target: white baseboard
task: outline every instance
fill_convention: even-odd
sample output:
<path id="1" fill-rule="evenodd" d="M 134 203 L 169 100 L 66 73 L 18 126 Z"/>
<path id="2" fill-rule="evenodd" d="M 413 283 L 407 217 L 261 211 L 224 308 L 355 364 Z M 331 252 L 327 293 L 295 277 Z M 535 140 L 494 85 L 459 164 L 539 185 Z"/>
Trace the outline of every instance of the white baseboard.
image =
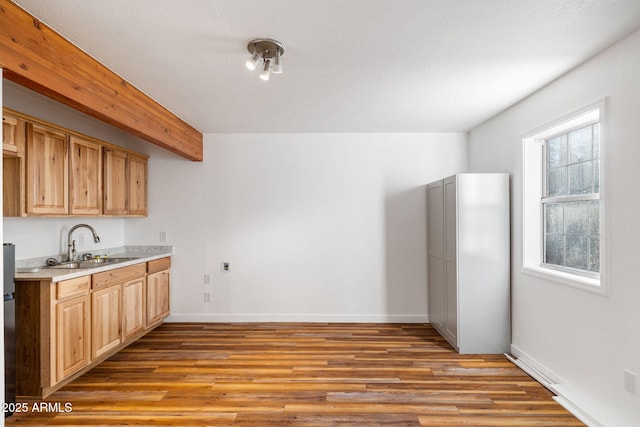
<path id="1" fill-rule="evenodd" d="M 578 390 L 548 368 L 534 359 L 516 346 L 512 344 L 511 351 L 516 359 L 507 355 L 509 359 L 524 371 L 543 385 L 555 394 L 554 399 L 577 418 L 590 427 L 633 427 L 619 418 L 595 401 Z"/>
<path id="2" fill-rule="evenodd" d="M 309 315 L 301 314 L 291 315 L 269 314 L 191 314 L 172 314 L 165 321 L 174 323 L 183 322 L 210 323 L 227 322 L 304 322 L 327 323 L 424 323 L 428 323 L 428 315 Z"/>

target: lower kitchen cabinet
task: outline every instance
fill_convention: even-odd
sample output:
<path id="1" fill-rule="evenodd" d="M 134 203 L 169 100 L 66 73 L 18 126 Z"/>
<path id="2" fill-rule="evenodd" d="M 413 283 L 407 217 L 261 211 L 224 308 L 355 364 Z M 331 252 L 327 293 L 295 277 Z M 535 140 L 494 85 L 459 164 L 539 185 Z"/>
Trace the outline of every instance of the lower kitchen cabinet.
<path id="1" fill-rule="evenodd" d="M 89 346 L 90 339 L 89 318 L 90 309 L 89 292 L 89 277 L 65 281 L 57 283 L 57 301 L 55 305 L 55 369 L 52 373 L 54 378 L 53 382 L 57 382 L 88 365 L 90 361 Z"/>
<path id="2" fill-rule="evenodd" d="M 92 359 L 96 359 L 122 343 L 122 331 L 121 327 L 122 321 L 121 309 L 122 289 L 122 285 L 118 284 L 92 292 L 91 299 L 92 303 L 91 310 L 91 321 L 92 349 L 91 353 Z"/>
<path id="3" fill-rule="evenodd" d="M 169 291 L 170 287 L 170 276 L 169 272 L 170 264 L 170 258 L 164 258 L 148 262 L 147 290 L 146 301 L 147 306 L 146 313 L 146 321 L 147 327 L 152 326 L 168 315 L 170 311 L 169 301 L 170 295 Z"/>
<path id="4" fill-rule="evenodd" d="M 129 281 L 123 284 L 123 329 L 124 341 L 132 338 L 144 331 L 146 324 L 146 280 L 144 277 Z"/>
<path id="5" fill-rule="evenodd" d="M 17 378 L 16 393 L 21 398 L 44 398 L 162 323 L 169 312 L 170 257 L 167 257 L 58 282 L 52 282 L 51 278 L 17 279 L 16 294 L 16 323 L 22 327 L 16 343 Z"/>

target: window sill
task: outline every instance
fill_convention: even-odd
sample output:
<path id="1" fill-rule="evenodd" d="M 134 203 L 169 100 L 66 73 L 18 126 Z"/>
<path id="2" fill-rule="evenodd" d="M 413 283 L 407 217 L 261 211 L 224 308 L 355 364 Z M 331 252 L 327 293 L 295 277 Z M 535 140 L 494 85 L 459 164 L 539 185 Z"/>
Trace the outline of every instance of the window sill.
<path id="1" fill-rule="evenodd" d="M 602 295 L 607 297 L 608 293 L 608 289 L 602 284 L 602 280 L 600 279 L 585 277 L 561 271 L 542 267 L 537 267 L 525 266 L 522 271 L 526 274 L 558 283 Z"/>

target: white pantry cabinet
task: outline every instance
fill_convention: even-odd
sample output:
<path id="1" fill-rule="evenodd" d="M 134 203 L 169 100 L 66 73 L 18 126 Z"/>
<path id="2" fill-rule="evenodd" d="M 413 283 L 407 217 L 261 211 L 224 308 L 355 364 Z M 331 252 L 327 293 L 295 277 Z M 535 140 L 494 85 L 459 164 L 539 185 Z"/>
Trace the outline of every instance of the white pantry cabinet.
<path id="1" fill-rule="evenodd" d="M 427 186 L 428 280 L 428 298 L 429 320 L 438 332 L 460 353 L 469 354 L 477 353 L 496 354 L 510 351 L 510 230 L 509 175 L 501 173 L 462 173 L 432 183 Z"/>

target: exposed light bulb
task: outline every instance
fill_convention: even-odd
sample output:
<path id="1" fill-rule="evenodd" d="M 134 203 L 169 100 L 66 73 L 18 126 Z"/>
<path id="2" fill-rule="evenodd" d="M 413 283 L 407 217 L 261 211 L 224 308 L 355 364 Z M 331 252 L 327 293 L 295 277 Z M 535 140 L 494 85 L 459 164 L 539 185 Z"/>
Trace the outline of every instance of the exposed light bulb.
<path id="1" fill-rule="evenodd" d="M 272 70 L 273 74 L 278 74 L 282 73 L 282 67 L 280 53 L 280 49 L 276 50 L 276 54 L 273 65 Z"/>
<path id="2" fill-rule="evenodd" d="M 262 71 L 260 74 L 260 78 L 265 81 L 268 81 L 270 77 L 271 71 L 271 60 L 267 58 L 264 62 L 264 66 Z"/>
<path id="3" fill-rule="evenodd" d="M 245 65 L 249 70 L 253 71 L 256 69 L 258 64 L 262 58 L 262 54 L 261 52 L 256 50 L 253 55 L 252 58 L 246 61 Z"/>

